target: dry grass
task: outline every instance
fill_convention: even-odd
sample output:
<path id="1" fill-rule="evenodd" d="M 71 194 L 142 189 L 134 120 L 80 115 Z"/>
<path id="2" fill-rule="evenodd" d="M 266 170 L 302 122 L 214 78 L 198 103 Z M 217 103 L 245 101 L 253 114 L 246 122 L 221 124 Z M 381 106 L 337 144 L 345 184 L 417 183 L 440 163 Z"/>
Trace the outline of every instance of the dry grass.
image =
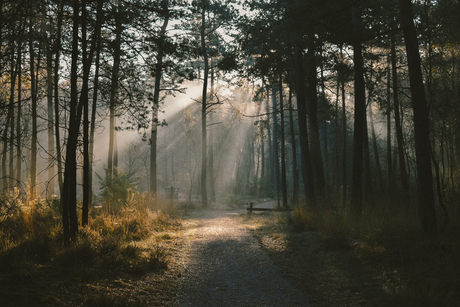
<path id="1" fill-rule="evenodd" d="M 80 228 L 77 242 L 67 248 L 63 247 L 61 220 L 57 210 L 52 204 L 40 200 L 26 204 L 17 199 L 13 210 L 4 210 L 0 218 L 0 296 L 6 305 L 51 306 L 134 306 L 173 305 L 173 284 L 177 276 L 177 254 L 182 243 L 182 222 L 176 212 L 165 203 L 150 196 L 137 194 L 128 198 L 128 202 L 116 212 L 107 208 L 92 212 L 88 226 Z M 31 294 L 26 297 L 22 295 L 26 290 Z"/>
<path id="2" fill-rule="evenodd" d="M 418 227 L 417 212 L 413 204 L 392 204 L 392 208 L 385 204 L 373 204 L 374 212 L 366 212 L 360 221 L 356 221 L 341 209 L 320 210 L 312 212 L 302 207 L 296 208 L 293 213 L 272 213 L 244 215 L 242 220 L 260 240 L 262 246 L 267 249 L 297 285 L 308 292 L 317 306 L 351 306 L 379 304 L 381 306 L 460 306 L 460 226 L 457 219 L 451 216 L 452 224 L 443 228 L 441 233 L 435 236 L 423 235 Z M 386 208 L 379 211 L 375 208 Z"/>

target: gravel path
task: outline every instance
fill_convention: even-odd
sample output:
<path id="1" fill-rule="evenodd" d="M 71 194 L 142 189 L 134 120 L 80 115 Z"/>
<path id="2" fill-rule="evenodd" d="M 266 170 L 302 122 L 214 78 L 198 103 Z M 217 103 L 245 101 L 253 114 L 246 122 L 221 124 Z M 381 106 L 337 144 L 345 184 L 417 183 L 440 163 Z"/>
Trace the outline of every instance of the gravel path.
<path id="1" fill-rule="evenodd" d="M 180 283 L 180 289 L 178 297 L 179 306 L 309 306 L 308 301 L 302 293 L 283 277 L 268 256 L 259 246 L 257 241 L 244 226 L 239 223 L 236 218 L 242 211 L 216 211 L 205 211 L 197 213 L 200 222 L 196 230 L 195 237 L 191 244 L 189 252 L 189 259 Z"/>

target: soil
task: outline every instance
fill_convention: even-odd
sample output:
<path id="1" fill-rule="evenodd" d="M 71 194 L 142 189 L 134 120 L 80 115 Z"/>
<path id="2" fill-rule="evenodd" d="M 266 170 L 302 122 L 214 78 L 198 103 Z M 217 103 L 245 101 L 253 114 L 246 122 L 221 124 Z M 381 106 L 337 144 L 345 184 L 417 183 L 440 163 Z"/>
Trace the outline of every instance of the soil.
<path id="1" fill-rule="evenodd" d="M 265 251 L 261 248 L 257 239 L 252 235 L 248 229 L 238 222 L 237 218 L 241 211 L 202 211 L 198 215 L 199 222 L 195 230 L 195 235 L 188 252 L 189 259 L 179 283 L 178 306 L 216 306 L 221 304 L 225 306 L 310 306 L 306 296 L 290 282 L 276 266 Z"/>
<path id="2" fill-rule="evenodd" d="M 349 248 L 333 242 L 324 248 L 324 238 L 319 234 L 304 232 L 298 234 L 287 230 L 284 223 L 291 213 L 277 213 L 273 212 L 249 213 L 244 210 L 194 211 L 182 217 L 188 223 L 190 240 L 185 252 L 186 263 L 179 278 L 177 300 L 179 306 L 306 306 L 310 307 L 343 306 L 393 306 L 386 295 L 369 275 Z M 320 240 L 322 250 L 316 249 Z"/>

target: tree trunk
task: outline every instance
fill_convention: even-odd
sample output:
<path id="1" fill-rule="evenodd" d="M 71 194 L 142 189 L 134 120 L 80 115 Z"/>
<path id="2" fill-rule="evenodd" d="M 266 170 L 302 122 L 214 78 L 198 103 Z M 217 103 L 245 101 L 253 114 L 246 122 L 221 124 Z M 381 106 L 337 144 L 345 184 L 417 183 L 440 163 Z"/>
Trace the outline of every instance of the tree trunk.
<path id="1" fill-rule="evenodd" d="M 286 208 L 288 207 L 287 196 L 286 172 L 285 151 L 285 134 L 284 129 L 285 131 L 284 124 L 285 126 L 283 99 L 283 87 L 282 76 L 280 73 L 279 78 L 279 84 L 280 106 L 280 121 L 281 155 L 281 183 L 282 199 L 283 207 Z"/>
<path id="2" fill-rule="evenodd" d="M 369 137 L 368 126 L 366 112 L 366 106 L 365 106 L 363 122 L 364 131 L 363 132 L 363 156 L 364 160 L 363 161 L 365 184 L 365 196 L 367 201 L 373 201 L 373 188 L 371 171 L 370 160 Z"/>
<path id="3" fill-rule="evenodd" d="M 65 1 L 61 0 L 57 20 L 57 29 L 55 45 L 55 51 L 54 78 L 54 117 L 55 115 L 54 125 L 56 144 L 56 155 L 58 174 L 58 180 L 60 193 L 62 196 L 63 186 L 63 170 L 62 166 L 60 137 L 59 118 L 59 73 L 60 59 L 61 39 L 63 12 L 64 2 Z"/>
<path id="4" fill-rule="evenodd" d="M 202 97 L 202 106 L 201 113 L 202 119 L 201 124 L 202 136 L 201 159 L 202 157 L 201 166 L 201 199 L 203 208 L 208 208 L 207 191 L 207 132 L 206 128 L 207 104 L 206 102 L 207 98 L 207 89 L 208 81 L 209 65 L 208 61 L 207 48 L 205 40 L 206 19 L 205 21 L 206 8 L 205 1 L 203 0 L 202 6 L 201 19 L 201 29 L 200 33 L 201 37 L 201 47 L 203 55 L 204 65 Z"/>
<path id="5" fill-rule="evenodd" d="M 16 148 L 17 146 L 16 167 L 16 176 L 17 184 L 21 183 L 22 171 L 22 167 L 21 169 L 22 161 L 22 148 L 21 150 L 22 142 L 21 138 L 22 134 L 21 132 L 22 124 L 21 120 L 22 114 L 22 81 L 21 83 L 22 77 L 22 42 L 19 38 L 18 47 L 18 80 L 19 80 L 17 89 L 18 93 L 17 104 L 17 110 L 16 133 L 16 137 L 17 141 Z"/>
<path id="6" fill-rule="evenodd" d="M 347 202 L 347 148 L 347 139 L 348 135 L 347 130 L 346 102 L 345 87 L 345 71 L 342 70 L 341 77 L 342 111 L 342 125 L 343 135 L 342 162 L 342 170 L 343 174 L 342 187 L 342 197 L 343 207 L 346 208 Z M 343 60 L 343 48 L 341 45 L 340 50 L 341 57 Z"/>
<path id="7" fill-rule="evenodd" d="M 362 41 L 360 38 L 361 33 L 360 11 L 358 7 L 354 6 L 352 9 L 355 38 L 353 42 L 354 80 L 355 99 L 354 108 L 355 108 L 354 112 L 353 160 L 352 177 L 351 200 L 351 204 L 350 208 L 353 216 L 358 219 L 361 217 L 362 211 L 362 186 L 363 164 L 363 149 L 364 127 L 365 105 L 365 91 L 364 72 L 362 52 Z"/>
<path id="8" fill-rule="evenodd" d="M 293 178 L 292 201 L 292 206 L 298 206 L 299 190 L 299 173 L 297 165 L 297 151 L 295 131 L 294 124 L 293 110 L 292 97 L 292 92 L 290 87 L 289 94 L 289 109 L 290 129 L 292 149 Z"/>
<path id="9" fill-rule="evenodd" d="M 11 59 L 10 82 L 10 94 L 9 101 L 8 116 L 10 117 L 9 124 L 10 124 L 9 131 L 10 135 L 9 140 L 9 170 L 8 174 L 9 176 L 8 187 L 8 191 L 12 192 L 15 185 L 14 182 L 14 155 L 15 123 L 14 108 L 14 102 L 16 82 L 16 77 L 17 73 L 14 56 L 14 44 L 12 41 L 11 48 Z"/>
<path id="10" fill-rule="evenodd" d="M 115 23 L 116 27 L 115 30 L 114 55 L 110 93 L 109 128 L 109 146 L 107 168 L 107 181 L 109 189 L 112 185 L 112 178 L 117 175 L 116 172 L 117 160 L 116 137 L 116 107 L 118 96 L 118 84 L 120 63 L 121 51 L 122 18 L 122 4 L 121 0 L 118 0 L 115 16 Z"/>
<path id="11" fill-rule="evenodd" d="M 213 130 L 212 126 L 210 126 L 209 135 L 209 152 L 208 156 L 209 156 L 208 160 L 209 166 L 209 176 L 210 180 L 208 180 L 210 196 L 210 200 L 215 203 L 216 199 L 215 187 L 214 168 L 214 155 L 213 140 L 214 142 L 213 135 Z M 214 69 L 212 60 L 211 58 L 211 63 L 210 88 L 211 86 L 210 92 L 211 106 L 214 102 Z M 213 114 L 211 111 L 210 116 L 210 125 L 213 124 Z"/>
<path id="12" fill-rule="evenodd" d="M 89 93 L 88 85 L 89 79 L 89 72 L 91 64 L 88 58 L 87 45 L 86 10 L 86 0 L 82 0 L 82 17 L 81 28 L 82 54 L 84 70 L 83 82 L 80 99 L 83 104 L 83 189 L 82 212 L 82 227 L 88 224 L 89 199 L 92 192 L 89 179 L 90 173 L 89 142 L 89 101 L 88 97 Z"/>
<path id="13" fill-rule="evenodd" d="M 372 142 L 374 154 L 376 166 L 377 176 L 377 178 L 379 185 L 381 191 L 383 188 L 383 180 L 380 162 L 378 145 L 374 126 L 373 118 L 372 103 L 370 103 L 368 113 L 369 111 L 370 126 L 371 128 Z"/>
<path id="14" fill-rule="evenodd" d="M 37 136 L 38 132 L 37 127 L 37 99 L 35 71 L 35 61 L 33 43 L 33 25 L 31 20 L 29 26 L 29 30 L 30 34 L 29 41 L 30 65 L 31 90 L 32 112 L 31 116 L 32 118 L 32 129 L 31 152 L 30 177 L 30 197 L 32 200 L 36 199 L 36 183 L 37 161 Z"/>
<path id="15" fill-rule="evenodd" d="M 272 143 L 272 129 L 270 123 L 270 91 L 267 83 L 266 86 L 266 92 L 267 98 L 266 102 L 267 122 L 266 127 L 267 125 L 267 129 L 268 151 L 268 163 L 266 163 L 267 171 L 266 173 L 268 177 L 266 181 L 265 182 L 265 188 L 272 192 L 274 180 L 274 175 L 273 162 L 272 164 L 274 154 L 273 153 L 274 149 Z"/>
<path id="16" fill-rule="evenodd" d="M 387 115 L 387 161 L 388 183 L 388 194 L 390 198 L 395 189 L 395 176 L 393 167 L 392 162 L 392 151 L 391 128 L 391 97 L 390 93 L 391 85 L 391 71 L 390 66 L 391 60 L 388 56 L 388 61 L 387 84 L 387 109 L 386 107 Z"/>
<path id="17" fill-rule="evenodd" d="M 90 126 L 89 152 L 89 185 L 91 188 L 91 192 L 89 195 L 89 200 L 88 200 L 90 207 L 92 204 L 92 197 L 93 165 L 94 140 L 97 103 L 99 84 L 100 55 L 101 51 L 101 46 L 102 40 L 101 33 L 100 29 L 95 34 L 97 37 L 95 65 L 95 69 L 93 85 L 93 90 L 92 105 Z M 102 6 L 102 1 L 100 1 L 100 5 Z"/>
<path id="18" fill-rule="evenodd" d="M 170 16 L 168 9 L 168 1 L 163 1 L 163 8 L 165 15 L 162 27 L 159 34 L 158 51 L 156 61 L 157 59 L 157 64 L 155 70 L 155 76 L 154 93 L 152 111 L 151 143 L 150 144 L 150 186 L 149 188 L 150 192 L 156 194 L 157 192 L 157 145 L 158 123 L 160 89 L 162 77 L 163 67 L 164 48 L 164 44 L 166 37 L 166 31 L 168 24 Z"/>
<path id="19" fill-rule="evenodd" d="M 409 186 L 405 163 L 405 157 L 403 143 L 404 145 L 403 136 L 402 125 L 400 116 L 398 88 L 398 80 L 396 58 L 395 36 L 394 32 L 391 32 L 391 56 L 392 76 L 393 94 L 394 108 L 395 124 L 398 149 L 399 164 L 401 180 L 401 186 L 403 190 L 403 195 L 407 197 L 409 196 L 408 192 Z"/>
<path id="20" fill-rule="evenodd" d="M 53 69 L 52 64 L 52 43 L 50 37 L 48 37 L 47 51 L 47 70 L 46 68 L 47 76 L 47 110 L 48 122 L 47 126 L 48 138 L 48 177 L 47 198 L 51 199 L 52 195 L 54 195 L 55 169 L 55 165 L 54 161 L 55 157 L 54 148 L 55 148 L 54 139 L 54 128 L 53 97 L 53 77 L 52 73 Z M 51 33 L 51 24 L 49 27 Z"/>
<path id="21" fill-rule="evenodd" d="M 307 116 L 307 108 L 305 94 L 305 85 L 303 65 L 303 60 L 302 47 L 298 44 L 295 48 L 294 53 L 296 65 L 295 74 L 296 72 L 296 90 L 297 98 L 298 116 L 299 134 L 301 153 L 301 168 L 304 185 L 304 191 L 307 202 L 312 208 L 316 208 L 316 200 L 312 167 L 310 153 L 308 135 L 306 116 Z"/>
<path id="22" fill-rule="evenodd" d="M 431 168 L 431 156 L 429 136 L 429 118 L 424 86 L 416 31 L 413 20 L 412 8 L 412 4 L 411 0 L 399 0 L 400 5 L 401 23 L 403 30 L 408 62 L 410 85 L 413 106 L 414 118 L 415 146 L 416 156 L 417 174 L 418 198 L 420 225 L 423 232 L 432 234 L 437 233 L 437 227 L 436 214 L 434 200 L 432 171 Z"/>
<path id="23" fill-rule="evenodd" d="M 77 70 L 78 51 L 79 31 L 79 14 L 80 4 L 78 0 L 73 0 L 73 26 L 71 68 L 71 95 L 67 144 L 63 188 L 61 200 L 61 205 L 63 212 L 64 245 L 68 245 L 76 240 L 78 225 L 76 210 L 76 187 L 77 181 L 76 166 L 76 155 L 78 134 L 78 130 L 80 123 L 77 118 L 78 90 L 77 77 L 78 79 Z"/>
<path id="24" fill-rule="evenodd" d="M 317 105 L 317 73 L 316 69 L 315 44 L 315 40 L 314 33 L 311 33 L 308 37 L 307 67 L 308 67 L 307 77 L 308 87 L 308 92 L 307 101 L 309 105 L 309 120 L 308 124 L 311 142 L 312 163 L 314 168 L 317 196 L 321 200 L 325 200 L 326 195 L 325 192 L 325 183 L 323 163 L 321 151 L 321 147 L 318 127 L 317 112 L 318 114 Z"/>

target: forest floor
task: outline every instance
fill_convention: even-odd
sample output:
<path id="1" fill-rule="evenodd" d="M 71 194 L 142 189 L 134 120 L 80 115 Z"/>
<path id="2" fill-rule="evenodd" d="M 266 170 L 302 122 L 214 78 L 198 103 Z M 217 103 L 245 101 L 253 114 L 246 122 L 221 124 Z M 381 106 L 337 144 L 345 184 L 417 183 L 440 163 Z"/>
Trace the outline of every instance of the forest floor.
<path id="1" fill-rule="evenodd" d="M 324 250 L 320 233 L 303 234 L 294 232 L 288 226 L 288 217 L 293 213 L 287 212 L 276 212 L 248 213 L 244 210 L 218 210 L 214 211 L 195 211 L 183 216 L 188 225 L 191 241 L 186 252 L 188 259 L 179 285 L 178 306 L 216 306 L 219 302 L 227 306 L 307 306 L 311 307 L 342 306 L 393 306 L 380 288 L 355 257 L 351 249 L 342 245 L 338 247 L 331 245 Z M 272 203 L 266 203 L 264 207 L 272 207 Z"/>
<path id="2" fill-rule="evenodd" d="M 408 226 L 407 217 L 402 216 L 402 223 L 395 222 L 400 217 L 390 216 L 387 225 L 383 216 L 377 215 L 378 224 L 368 215 L 364 225 L 358 226 L 351 220 L 339 220 L 337 214 L 325 213 L 330 224 L 326 227 L 317 225 L 306 216 L 301 224 L 292 212 L 249 212 L 241 210 L 194 211 L 182 216 L 189 230 L 189 241 L 185 253 L 186 263 L 179 283 L 178 306 L 214 306 L 221 302 L 228 306 L 266 306 L 351 307 L 360 306 L 449 307 L 460 306 L 460 240 L 456 224 L 444 229 L 441 234 L 433 236 L 421 235 L 417 227 Z M 274 207 L 270 201 L 255 206 Z"/>
<path id="3" fill-rule="evenodd" d="M 144 269 L 145 263 L 139 258 L 140 267 L 131 262 L 133 249 L 114 250 L 108 264 L 86 262 L 85 258 L 101 248 L 83 245 L 77 250 L 69 250 L 67 260 L 62 255 L 60 261 L 46 256 L 46 250 L 41 254 L 34 254 L 38 247 L 24 245 L 19 252 L 28 256 L 15 259 L 16 255 L 0 258 L 0 306 L 139 306 L 303 306 L 310 307 L 361 306 L 460 306 L 460 274 L 458 232 L 433 238 L 415 237 L 403 233 L 370 235 L 352 237 L 339 231 L 331 232 L 296 222 L 292 212 L 247 212 L 245 208 L 221 209 L 191 210 L 179 214 L 176 226 L 152 233 L 148 245 L 160 247 L 154 253 L 167 264 L 154 270 Z M 261 206 L 272 207 L 271 202 L 265 202 Z M 64 265 L 66 260 L 76 265 Z"/>

